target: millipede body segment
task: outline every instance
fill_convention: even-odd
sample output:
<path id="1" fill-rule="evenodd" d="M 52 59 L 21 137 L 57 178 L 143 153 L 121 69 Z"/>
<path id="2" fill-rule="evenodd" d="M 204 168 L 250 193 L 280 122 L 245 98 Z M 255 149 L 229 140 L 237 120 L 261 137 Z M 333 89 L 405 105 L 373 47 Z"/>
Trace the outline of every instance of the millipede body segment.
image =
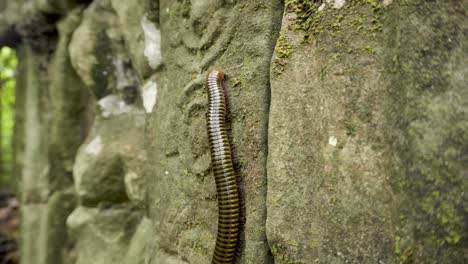
<path id="1" fill-rule="evenodd" d="M 222 70 L 218 69 L 213 69 L 208 73 L 207 80 L 207 88 L 208 92 L 209 108 L 207 116 L 207 125 L 210 144 L 212 164 L 212 169 L 214 173 L 217 191 L 219 213 L 218 220 L 218 228 L 216 244 L 212 259 L 212 263 L 235 263 L 238 253 L 241 228 L 241 214 L 240 195 L 238 185 L 237 171 L 235 167 L 234 155 L 229 133 L 229 114 L 226 90 L 224 86 L 224 74 Z"/>

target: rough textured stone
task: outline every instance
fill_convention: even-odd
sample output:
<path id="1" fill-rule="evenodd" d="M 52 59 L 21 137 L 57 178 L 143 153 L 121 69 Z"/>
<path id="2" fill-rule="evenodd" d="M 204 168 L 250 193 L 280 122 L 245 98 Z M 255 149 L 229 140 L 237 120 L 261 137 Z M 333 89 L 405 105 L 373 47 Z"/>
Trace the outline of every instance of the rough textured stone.
<path id="1" fill-rule="evenodd" d="M 401 130 L 398 140 L 394 140 L 401 162 L 402 170 L 394 176 L 394 186 L 401 198 L 395 236 L 395 255 L 404 263 L 464 263 L 468 257 L 468 222 L 466 221 L 468 213 L 468 169 L 466 161 L 468 157 L 468 92 L 467 87 L 466 46 L 468 42 L 466 36 L 466 7 L 461 1 L 436 1 L 426 5 L 408 3 L 400 8 L 398 18 L 402 19 L 399 34 L 404 37 L 398 42 L 394 63 L 395 74 L 388 76 L 396 93 L 405 99 L 394 97 L 395 105 L 392 117 Z M 465 26 L 460 25 L 460 21 L 465 21 Z"/>
<path id="2" fill-rule="evenodd" d="M 125 170 L 130 170 L 133 163 L 146 161 L 146 155 L 143 149 L 142 132 L 144 122 L 141 112 L 121 114 L 107 118 L 98 117 L 87 140 L 80 149 L 73 169 L 76 189 L 83 203 L 88 205 L 106 201 L 111 202 L 122 202 L 128 199 L 126 192 L 124 179 L 125 175 Z M 133 184 L 130 180 L 129 187 L 131 190 Z"/>
<path id="3" fill-rule="evenodd" d="M 268 103 L 268 89 L 269 63 L 279 27 L 281 8 L 280 1 L 247 1 L 240 3 L 213 1 L 160 1 L 162 51 L 165 68 L 157 74 L 158 96 L 154 110 L 148 122 L 149 138 L 149 170 L 153 172 L 150 196 L 150 216 L 155 223 L 155 235 L 158 242 L 154 256 L 174 255 L 190 263 L 207 263 L 211 260 L 216 234 L 217 217 L 215 184 L 210 169 L 210 161 L 205 119 L 207 100 L 203 91 L 205 76 L 209 67 L 220 67 L 224 69 L 229 79 L 228 84 L 232 90 L 233 135 L 242 169 L 246 206 L 245 248 L 240 263 L 268 263 L 272 260 L 269 255 L 264 229 L 265 218 L 266 176 L 265 168 L 266 152 L 266 131 Z M 161 259 L 153 263 L 166 263 Z"/>
<path id="4" fill-rule="evenodd" d="M 130 61 L 125 49 L 122 33 L 118 25 L 118 18 L 112 8 L 110 0 L 98 0 L 93 2 L 88 6 L 84 12 L 82 22 L 73 35 L 70 45 L 71 62 L 78 74 L 87 86 L 91 88 L 92 92 L 98 100 L 107 95 L 117 91 L 118 87 L 117 73 L 119 65 L 124 64 Z"/>
<path id="5" fill-rule="evenodd" d="M 124 261 L 128 246 L 141 218 L 141 214 L 130 206 L 126 205 L 121 205 L 108 208 L 94 208 L 78 207 L 69 217 L 67 221 L 71 234 L 78 240 L 76 248 L 79 253 L 75 264 L 93 263 L 108 264 L 127 264 Z"/>
<path id="6" fill-rule="evenodd" d="M 75 1 L 58 0 L 0 1 L 0 28 L 13 24 L 26 30 L 27 41 L 19 50 L 16 150 L 16 163 L 19 169 L 22 210 L 22 263 L 174 264 L 209 263 L 215 242 L 217 217 L 215 184 L 212 176 L 205 118 L 207 103 L 204 82 L 208 68 L 219 67 L 225 71 L 230 92 L 233 137 L 240 163 L 246 206 L 246 220 L 243 249 L 238 263 L 462 263 L 468 258 L 466 208 L 468 123 L 466 77 L 466 18 L 463 1 L 351 0 L 223 0 L 143 0 L 133 1 L 95 0 L 74 10 L 69 9 Z"/>
<path id="7" fill-rule="evenodd" d="M 72 249 L 73 243 L 68 238 L 68 232 L 66 224 L 66 220 L 69 215 L 76 206 L 77 202 L 76 195 L 73 189 L 71 188 L 64 191 L 56 192 L 49 198 L 47 206 L 47 224 L 46 228 L 47 240 L 45 244 L 47 248 L 46 253 L 46 259 L 45 263 L 50 264 L 54 264 L 69 263 L 74 261 L 73 251 Z M 41 241 L 36 240 L 35 243 L 39 244 Z"/>
<path id="8" fill-rule="evenodd" d="M 47 216 L 48 214 L 47 205 L 43 204 L 23 204 L 21 207 L 21 223 L 20 227 L 21 261 L 27 263 L 48 264 L 47 259 L 47 253 L 48 243 L 47 236 L 48 232 L 47 227 Z"/>
<path id="9" fill-rule="evenodd" d="M 0 20 L 1 26 L 5 26 L 2 24 L 4 23 L 8 25 L 20 23 L 24 18 L 29 16 L 35 12 L 34 5 L 34 0 L 26 0 L 16 1 L 4 0 L 0 0 L 0 7 L 2 7 L 0 12 L 2 13 Z"/>
<path id="10" fill-rule="evenodd" d="M 143 53 L 131 57 L 126 47 L 132 43 L 124 43 L 122 29 L 129 30 L 132 25 L 125 16 L 119 21 L 110 1 L 94 1 L 85 9 L 82 22 L 73 35 L 70 47 L 72 62 L 80 77 L 91 90 L 97 109 L 94 113 L 91 130 L 77 154 L 73 169 L 75 187 L 82 207 L 78 207 L 69 218 L 69 225 L 74 234 L 79 252 L 77 263 L 86 263 L 98 261 L 100 263 L 141 263 L 145 257 L 147 233 L 140 231 L 131 239 L 140 220 L 141 210 L 146 208 L 146 193 L 147 173 L 140 168 L 147 161 L 144 143 L 145 119 L 142 102 L 139 92 L 138 76 L 134 67 L 138 56 L 142 57 Z M 96 234 L 93 227 L 122 218 L 126 218 L 125 214 L 132 216 L 127 222 L 115 222 L 115 228 L 105 230 L 105 234 Z M 141 222 L 139 230 L 148 230 L 148 220 Z M 129 256 L 125 258 L 125 247 L 129 247 Z M 120 238 L 125 231 L 125 240 Z M 135 254 L 143 254 L 136 258 Z M 91 245 L 89 241 L 96 241 Z M 103 252 L 100 248 L 107 248 Z M 95 239 L 97 235 L 100 239 Z"/>
<path id="11" fill-rule="evenodd" d="M 157 11 L 154 1 L 145 0 L 131 1 L 123 1 L 113 0 L 112 5 L 118 16 L 120 25 L 125 38 L 126 46 L 130 54 L 133 66 L 141 79 L 149 77 L 153 70 L 161 63 L 153 62 L 150 68 L 149 60 L 154 58 L 147 58 L 145 55 L 146 46 L 150 46 L 155 51 L 159 50 L 158 43 L 154 43 L 154 47 L 152 42 L 158 42 L 157 39 L 160 39 L 160 36 L 150 36 L 158 34 L 157 25 L 153 24 L 157 21 L 152 21 L 154 12 Z M 145 27 L 149 27 L 147 26 L 156 28 L 155 32 L 145 32 Z M 146 31 L 151 31 L 150 29 L 146 29 Z"/>
<path id="12" fill-rule="evenodd" d="M 151 226 L 152 228 L 151 221 L 147 218 L 143 218 L 135 232 L 134 236 L 129 243 L 128 250 L 124 259 L 123 263 L 128 264 L 137 264 L 146 263 L 147 257 L 146 253 L 148 249 L 148 246 L 152 237 L 148 235 L 151 233 Z"/>
<path id="13" fill-rule="evenodd" d="M 21 201 L 24 203 L 38 203 L 45 202 L 49 194 L 49 185 L 47 180 L 49 168 L 48 151 L 48 128 L 50 117 L 47 113 L 50 108 L 43 104 L 47 99 L 47 83 L 45 79 L 40 77 L 46 72 L 41 71 L 37 62 L 29 50 L 26 49 L 20 58 L 20 67 L 24 67 L 24 74 L 26 82 L 22 83 L 25 87 L 19 89 L 24 89 L 25 98 L 23 107 L 24 109 L 24 146 L 23 168 L 20 181 L 21 187 Z"/>
<path id="14" fill-rule="evenodd" d="M 47 74 L 47 70 L 43 68 L 43 55 L 35 54 L 27 46 L 23 46 L 18 53 L 20 63 L 18 75 L 22 77 L 18 83 L 18 95 L 24 97 L 17 101 L 18 119 L 24 121 L 19 127 L 16 160 L 22 167 L 20 184 L 22 211 L 22 238 L 21 259 L 27 263 L 61 264 L 68 259 L 67 234 L 64 220 L 75 206 L 75 195 L 73 191 L 63 189 L 70 186 L 72 180 L 71 173 L 71 167 L 77 147 L 83 139 L 83 133 L 76 133 L 84 125 L 79 122 L 82 118 L 79 108 L 86 104 L 79 100 L 84 91 L 81 83 L 74 75 L 68 59 L 68 40 L 72 31 L 79 21 L 79 15 L 70 16 L 59 25 L 62 34 L 56 55 L 51 63 L 50 78 Z M 76 101 L 65 104 L 65 95 L 72 96 Z"/>
<path id="15" fill-rule="evenodd" d="M 267 225 L 268 240 L 276 263 L 408 263 L 461 263 L 466 254 L 460 231 L 467 228 L 461 220 L 466 213 L 462 189 L 466 187 L 466 169 L 458 162 L 466 157 L 464 144 L 460 140 L 466 136 L 466 102 L 460 84 L 464 75 L 459 59 L 461 55 L 462 32 L 456 21 L 464 20 L 459 2 L 436 1 L 429 5 L 387 3 L 385 7 L 374 1 L 340 1 L 345 5 L 292 0 L 288 1 L 281 31 L 272 65 L 272 89 L 269 130 Z"/>
<path id="16" fill-rule="evenodd" d="M 26 111 L 25 106 L 26 99 L 27 79 L 23 76 L 27 76 L 27 65 L 24 63 L 26 58 L 27 52 L 25 46 L 20 46 L 16 51 L 17 53 L 18 63 L 16 72 L 17 76 L 21 76 L 25 78 L 18 78 L 17 78 L 16 82 L 15 101 L 15 122 L 13 138 L 14 159 L 15 160 L 14 167 L 14 178 L 17 179 L 18 190 L 21 189 L 19 185 L 21 181 L 22 173 L 24 168 L 25 140 L 25 115 Z M 21 57 L 24 60 L 20 60 Z"/>
<path id="17" fill-rule="evenodd" d="M 77 6 L 77 1 L 78 3 L 81 1 L 71 0 L 35 0 L 35 4 L 37 9 L 45 13 L 52 14 L 65 14 L 72 9 Z M 82 1 L 80 2 L 84 2 L 86 1 Z"/>
<path id="18" fill-rule="evenodd" d="M 71 35 L 79 24 L 81 20 L 82 9 L 77 9 L 57 25 L 60 37 L 56 51 L 49 70 L 51 78 L 50 83 L 50 98 L 54 114 L 51 122 L 50 151 L 49 155 L 50 159 L 49 182 L 51 190 L 60 190 L 68 187 L 73 184 L 72 172 L 75 156 L 78 148 L 83 142 L 90 125 L 89 124 L 88 115 L 89 93 L 81 80 L 77 75 L 70 63 L 70 57 L 68 51 Z"/>

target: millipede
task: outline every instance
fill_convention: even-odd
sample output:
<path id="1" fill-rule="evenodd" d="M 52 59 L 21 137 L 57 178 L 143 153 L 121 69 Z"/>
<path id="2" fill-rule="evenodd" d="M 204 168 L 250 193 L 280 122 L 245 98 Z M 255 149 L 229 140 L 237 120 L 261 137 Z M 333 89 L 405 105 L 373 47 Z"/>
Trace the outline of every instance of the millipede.
<path id="1" fill-rule="evenodd" d="M 230 120 L 229 99 L 226 87 L 224 72 L 220 69 L 211 69 L 207 76 L 207 85 L 209 109 L 207 115 L 207 127 L 211 153 L 212 167 L 216 185 L 218 202 L 218 227 L 216 243 L 212 259 L 212 263 L 236 263 L 240 254 L 241 241 L 241 237 L 243 226 L 243 211 L 242 194 L 240 188 L 240 183 L 239 172 L 234 148 L 231 137 Z"/>

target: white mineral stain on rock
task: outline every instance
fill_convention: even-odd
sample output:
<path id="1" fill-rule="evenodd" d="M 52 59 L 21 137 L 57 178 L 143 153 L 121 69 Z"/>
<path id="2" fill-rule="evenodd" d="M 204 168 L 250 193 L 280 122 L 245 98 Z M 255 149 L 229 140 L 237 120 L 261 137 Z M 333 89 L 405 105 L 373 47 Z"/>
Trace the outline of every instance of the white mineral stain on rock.
<path id="1" fill-rule="evenodd" d="M 334 136 L 330 136 L 328 140 L 328 144 L 334 147 L 337 145 L 337 138 Z"/>
<path id="2" fill-rule="evenodd" d="M 333 7 L 337 9 L 342 8 L 344 5 L 346 1 L 344 0 L 335 0 Z"/>
<path id="3" fill-rule="evenodd" d="M 384 0 L 382 4 L 384 5 L 382 6 L 387 6 L 392 3 L 393 0 Z"/>
<path id="4" fill-rule="evenodd" d="M 323 11 L 326 5 L 324 2 L 323 4 L 319 6 L 318 11 Z"/>
<path id="5" fill-rule="evenodd" d="M 103 117 L 108 117 L 112 115 L 117 115 L 130 112 L 132 110 L 132 106 L 126 105 L 124 101 L 119 98 L 119 96 L 115 95 L 109 95 L 98 101 L 98 103 Z"/>
<path id="6" fill-rule="evenodd" d="M 142 95 L 143 105 L 147 113 L 151 113 L 156 102 L 157 96 L 157 83 L 154 81 L 150 81 L 142 87 Z"/>
<path id="7" fill-rule="evenodd" d="M 156 69 L 161 63 L 161 35 L 160 31 L 155 24 L 150 21 L 145 15 L 141 20 L 141 24 L 145 37 L 145 47 L 144 54 L 148 60 L 149 64 L 152 69 Z"/>
<path id="8" fill-rule="evenodd" d="M 100 136 L 97 136 L 86 146 L 85 150 L 86 154 L 96 156 L 100 154 L 103 148 L 102 140 Z"/>
<path id="9" fill-rule="evenodd" d="M 125 174 L 124 179 L 126 190 L 128 195 L 131 200 L 138 202 L 143 202 L 144 198 L 144 189 L 145 185 L 142 177 L 134 172 L 130 171 Z"/>
<path id="10" fill-rule="evenodd" d="M 338 9 L 343 7 L 346 1 L 344 0 L 326 0 L 327 3 L 331 5 L 332 3 L 334 8 Z"/>

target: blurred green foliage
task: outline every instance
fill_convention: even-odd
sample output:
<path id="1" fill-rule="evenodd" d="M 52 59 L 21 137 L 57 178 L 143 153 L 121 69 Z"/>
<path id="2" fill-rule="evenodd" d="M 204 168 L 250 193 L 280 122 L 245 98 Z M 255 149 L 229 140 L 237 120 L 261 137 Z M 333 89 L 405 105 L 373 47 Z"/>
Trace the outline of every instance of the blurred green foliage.
<path id="1" fill-rule="evenodd" d="M 0 48 L 0 190 L 6 188 L 11 188 L 13 185 L 13 146 L 12 142 L 14 126 L 14 119 L 15 115 L 14 110 L 16 81 L 15 77 L 17 62 L 16 54 L 14 50 L 7 47 Z"/>

